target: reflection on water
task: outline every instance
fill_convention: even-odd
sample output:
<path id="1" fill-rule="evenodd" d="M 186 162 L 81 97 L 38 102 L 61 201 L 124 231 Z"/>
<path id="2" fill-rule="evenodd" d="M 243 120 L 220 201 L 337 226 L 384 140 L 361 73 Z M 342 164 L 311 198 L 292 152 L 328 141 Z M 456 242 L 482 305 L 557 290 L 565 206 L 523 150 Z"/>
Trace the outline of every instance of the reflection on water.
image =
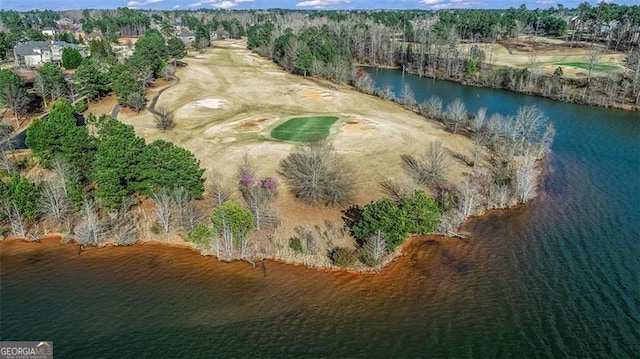
<path id="1" fill-rule="evenodd" d="M 378 358 L 401 357 L 602 357 L 629 358 L 640 357 L 640 240 L 640 147 L 640 124 L 637 114 L 569 105 L 495 90 L 467 88 L 382 70 L 373 76 L 378 83 L 390 82 L 397 90 L 408 81 L 420 101 L 434 93 L 450 96 L 469 96 L 469 107 L 487 106 L 491 112 L 513 113 L 519 104 L 537 103 L 555 121 L 558 134 L 540 196 L 528 205 L 474 219 L 466 228 L 473 234 L 465 240 L 430 236 L 412 240 L 401 257 L 380 273 L 363 275 L 322 271 L 267 261 L 266 270 L 241 262 L 224 264 L 186 249 L 149 244 L 124 248 L 90 249 L 79 255 L 76 247 L 53 240 L 38 243 L 0 242 L 0 337 L 4 340 L 54 340 L 57 354 L 64 358 L 181 357 L 347 357 Z"/>

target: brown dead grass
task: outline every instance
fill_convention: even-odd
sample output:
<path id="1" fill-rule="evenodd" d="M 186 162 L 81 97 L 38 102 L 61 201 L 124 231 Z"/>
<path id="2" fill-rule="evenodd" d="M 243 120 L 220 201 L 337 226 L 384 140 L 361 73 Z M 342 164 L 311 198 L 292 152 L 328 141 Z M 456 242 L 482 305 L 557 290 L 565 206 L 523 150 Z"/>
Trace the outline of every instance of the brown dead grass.
<path id="1" fill-rule="evenodd" d="M 356 185 L 355 203 L 361 206 L 384 195 L 377 184 L 383 179 L 405 180 L 399 155 L 421 151 L 430 141 L 441 141 L 448 150 L 468 154 L 473 146 L 467 138 L 445 132 L 438 123 L 430 121 L 396 104 L 357 92 L 346 86 L 295 76 L 283 71 L 270 61 L 249 52 L 239 40 L 216 41 L 216 47 L 196 57 L 186 57 L 187 66 L 179 69 L 177 74 L 181 79 L 179 84 L 165 91 L 158 100 L 158 105 L 174 113 L 176 128 L 164 133 L 154 128 L 152 115 L 147 111 L 139 113 L 123 112 L 119 118 L 126 123 L 133 125 L 137 133 L 149 141 L 160 139 L 168 140 L 193 152 L 205 168 L 220 171 L 230 183 L 243 156 L 247 155 L 257 166 L 258 176 L 276 176 L 280 161 L 288 155 L 295 144 L 271 140 L 269 134 L 273 128 L 292 117 L 333 115 L 340 118 L 333 127 L 328 139 L 355 172 Z M 342 225 L 340 208 L 311 208 L 294 199 L 282 185 L 276 203 L 281 224 L 273 235 L 286 256 L 288 248 L 287 241 L 297 226 L 324 226 L 326 220 Z M 199 108 L 195 111 L 187 110 L 192 102 L 214 97 L 224 101 L 225 106 L 219 109 Z M 459 161 L 453 161 L 446 176 L 450 182 L 457 183 L 469 168 Z M 305 94 L 313 94 L 313 99 L 305 98 Z"/>
<path id="2" fill-rule="evenodd" d="M 94 115 L 99 116 L 105 114 L 110 115 L 113 108 L 117 101 L 116 97 L 112 94 L 101 99 L 97 102 L 92 102 L 88 103 L 88 107 L 87 112 L 93 113 Z"/>

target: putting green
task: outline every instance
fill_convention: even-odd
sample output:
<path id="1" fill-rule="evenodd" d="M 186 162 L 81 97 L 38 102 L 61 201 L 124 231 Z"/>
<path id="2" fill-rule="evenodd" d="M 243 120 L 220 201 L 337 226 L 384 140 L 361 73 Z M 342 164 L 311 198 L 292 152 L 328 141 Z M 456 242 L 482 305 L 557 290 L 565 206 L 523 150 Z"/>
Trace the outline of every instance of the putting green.
<path id="1" fill-rule="evenodd" d="M 590 65 L 589 63 L 581 62 L 561 62 L 559 63 L 554 63 L 554 65 L 557 65 L 574 67 L 588 70 Z M 619 68 L 616 66 L 604 64 L 594 64 L 593 66 L 593 70 L 598 71 L 611 71 L 616 70 Z"/>
<path id="2" fill-rule="evenodd" d="M 278 126 L 271 131 L 271 136 L 276 139 L 288 141 L 295 141 L 302 142 L 323 139 L 329 135 L 331 126 L 338 120 L 338 117 L 332 116 L 323 116 L 319 117 L 306 117 L 292 118 Z"/>

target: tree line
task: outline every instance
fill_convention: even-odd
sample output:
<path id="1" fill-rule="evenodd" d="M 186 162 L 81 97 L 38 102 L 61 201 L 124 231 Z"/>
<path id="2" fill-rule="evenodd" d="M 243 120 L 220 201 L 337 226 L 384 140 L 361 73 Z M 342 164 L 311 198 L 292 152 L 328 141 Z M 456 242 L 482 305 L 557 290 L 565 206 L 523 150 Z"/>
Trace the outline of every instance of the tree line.
<path id="1" fill-rule="evenodd" d="M 25 237 L 32 230 L 31 234 L 38 236 L 38 222 L 46 219 L 51 227 L 69 230 L 81 245 L 100 245 L 107 237 L 108 221 L 117 219 L 128 226 L 135 224 L 129 216 L 135 194 L 153 196 L 164 191 L 180 190 L 184 198 L 188 200 L 202 197 L 204 190 L 203 171 L 193 154 L 166 141 L 158 140 L 148 144 L 134 133 L 133 128 L 105 115 L 98 117 L 89 114 L 86 126 L 79 125 L 76 110 L 68 99 L 60 99 L 54 103 L 48 118 L 35 120 L 27 130 L 26 142 L 38 164 L 45 171 L 35 184 L 31 182 L 21 173 L 32 165 L 15 160 L 17 155 L 3 151 L 0 199 L 3 206 L 2 223 L 8 224 L 11 235 Z"/>

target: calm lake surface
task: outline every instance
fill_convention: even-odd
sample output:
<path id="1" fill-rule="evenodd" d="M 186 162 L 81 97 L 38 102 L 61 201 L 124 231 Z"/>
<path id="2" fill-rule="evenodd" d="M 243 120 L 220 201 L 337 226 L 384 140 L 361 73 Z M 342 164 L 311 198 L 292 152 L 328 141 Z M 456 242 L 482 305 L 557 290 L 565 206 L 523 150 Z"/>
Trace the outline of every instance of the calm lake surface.
<path id="1" fill-rule="evenodd" d="M 640 114 L 568 104 L 496 90 L 470 87 L 411 76 L 394 70 L 371 70 L 378 87 L 390 84 L 398 95 L 404 83 L 410 84 L 420 102 L 435 93 L 447 103 L 461 97 L 471 112 L 485 106 L 489 113 L 514 113 L 519 106 L 536 104 L 555 124 L 558 133 L 549 158 L 549 173 L 541 185 L 540 196 L 527 206 L 486 216 L 469 224 L 472 235 L 467 240 L 428 238 L 412 241 L 404 257 L 378 275 L 327 273 L 268 261 L 265 272 L 244 263 L 223 264 L 194 254 L 191 250 L 150 244 L 127 248 L 91 249 L 78 256 L 77 248 L 54 240 L 38 243 L 0 242 L 0 340 L 53 340 L 56 358 L 168 358 L 239 357 L 311 358 L 330 357 L 377 358 L 405 357 L 466 358 L 640 358 Z"/>

